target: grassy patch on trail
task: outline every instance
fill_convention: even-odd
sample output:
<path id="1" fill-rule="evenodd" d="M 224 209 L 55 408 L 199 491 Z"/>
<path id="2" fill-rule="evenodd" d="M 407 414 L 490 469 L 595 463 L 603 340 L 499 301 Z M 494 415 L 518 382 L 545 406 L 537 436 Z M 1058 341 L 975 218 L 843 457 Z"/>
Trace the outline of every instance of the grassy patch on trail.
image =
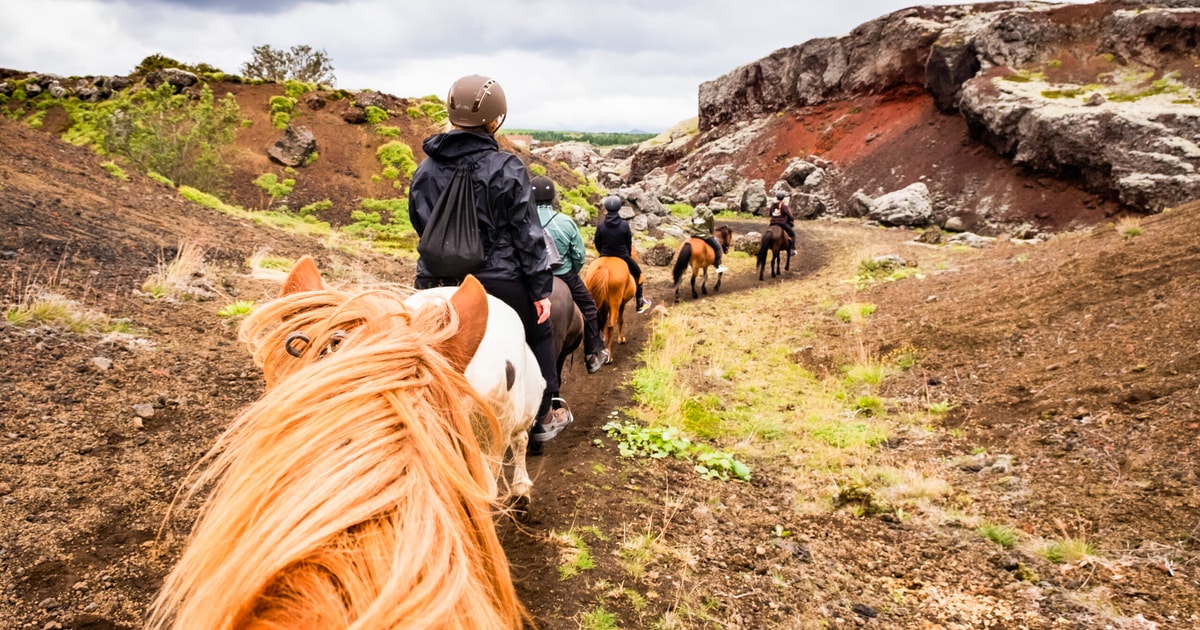
<path id="1" fill-rule="evenodd" d="M 626 411 L 651 435 L 659 435 L 677 451 L 702 445 L 753 467 L 756 461 L 769 461 L 794 473 L 785 473 L 797 490 L 797 510 L 853 509 L 854 502 L 839 498 L 839 488 L 858 488 L 875 502 L 873 510 L 906 515 L 937 509 L 951 494 L 950 486 L 932 470 L 895 468 L 881 449 L 895 436 L 919 431 L 936 420 L 924 411 L 931 402 L 891 401 L 882 392 L 887 379 L 919 363 L 918 350 L 909 348 L 885 357 L 870 356 L 864 340 L 873 304 L 848 303 L 845 317 L 828 318 L 830 300 L 811 300 L 819 304 L 809 314 L 810 326 L 845 326 L 844 345 L 832 358 L 840 367 L 813 372 L 802 359 L 802 349 L 812 344 L 804 324 L 764 328 L 763 321 L 775 321 L 782 304 L 797 304 L 787 287 L 771 287 L 721 296 L 719 309 L 714 301 L 681 302 L 658 320 L 632 379 L 636 407 Z"/>

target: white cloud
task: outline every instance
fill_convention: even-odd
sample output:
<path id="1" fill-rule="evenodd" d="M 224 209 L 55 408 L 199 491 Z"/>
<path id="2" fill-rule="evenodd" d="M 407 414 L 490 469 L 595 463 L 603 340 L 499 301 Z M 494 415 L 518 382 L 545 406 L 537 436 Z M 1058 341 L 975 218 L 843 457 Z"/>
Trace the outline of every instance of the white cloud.
<path id="1" fill-rule="evenodd" d="M 472 72 L 494 76 L 507 91 L 512 127 L 620 131 L 636 128 L 658 131 L 696 114 L 698 85 L 779 49 L 815 38 L 843 35 L 859 24 L 910 5 L 910 0 L 775 2 L 771 0 L 660 0 L 656 2 L 572 0 L 461 0 L 452 3 L 396 2 L 385 0 L 322 0 L 243 2 L 236 0 L 5 0 L 0 29 L 0 67 L 69 75 L 126 74 L 149 54 L 160 53 L 187 63 L 206 63 L 237 73 L 256 44 L 285 49 L 301 43 L 329 53 L 341 88 L 377 90 L 401 96 L 443 95 L 453 79 Z"/>

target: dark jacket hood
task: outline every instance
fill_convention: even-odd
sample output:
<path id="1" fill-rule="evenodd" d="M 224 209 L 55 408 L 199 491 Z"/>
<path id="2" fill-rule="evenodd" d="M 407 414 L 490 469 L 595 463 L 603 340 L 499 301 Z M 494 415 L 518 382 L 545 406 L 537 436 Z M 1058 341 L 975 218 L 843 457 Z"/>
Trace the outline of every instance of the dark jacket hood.
<path id="1" fill-rule="evenodd" d="M 455 129 L 450 131 L 431 136 L 424 141 L 422 147 L 426 155 L 440 162 L 456 162 L 462 157 L 488 150 L 498 150 L 499 146 L 497 141 L 492 135 L 482 132 Z"/>

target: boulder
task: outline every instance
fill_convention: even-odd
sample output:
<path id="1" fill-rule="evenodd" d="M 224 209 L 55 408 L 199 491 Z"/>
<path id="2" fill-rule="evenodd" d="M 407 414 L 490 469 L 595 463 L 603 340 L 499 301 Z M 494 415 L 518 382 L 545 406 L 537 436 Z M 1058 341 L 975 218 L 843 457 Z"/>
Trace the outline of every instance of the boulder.
<path id="1" fill-rule="evenodd" d="M 271 159 L 286 166 L 295 167 L 303 165 L 309 157 L 317 148 L 317 143 L 311 131 L 305 127 L 296 127 L 288 126 L 281 137 L 268 149 L 268 154 Z"/>
<path id="2" fill-rule="evenodd" d="M 314 93 L 309 93 L 304 99 L 304 103 L 310 110 L 315 111 L 323 109 L 326 106 L 327 102 L 321 95 Z"/>
<path id="3" fill-rule="evenodd" d="M 151 72 L 146 75 L 144 79 L 145 84 L 152 88 L 156 88 L 162 84 L 167 83 L 173 86 L 176 92 L 198 84 L 199 80 L 198 76 L 190 72 L 176 68 L 163 68 Z"/>
<path id="4" fill-rule="evenodd" d="M 867 217 L 882 224 L 892 226 L 921 226 L 928 225 L 933 215 L 933 209 L 928 187 L 922 182 L 917 182 L 900 190 L 885 194 L 871 202 Z"/>
<path id="5" fill-rule="evenodd" d="M 361 124 L 365 123 L 367 119 L 366 114 L 364 109 L 356 106 L 350 106 L 341 114 L 344 121 L 350 124 Z"/>

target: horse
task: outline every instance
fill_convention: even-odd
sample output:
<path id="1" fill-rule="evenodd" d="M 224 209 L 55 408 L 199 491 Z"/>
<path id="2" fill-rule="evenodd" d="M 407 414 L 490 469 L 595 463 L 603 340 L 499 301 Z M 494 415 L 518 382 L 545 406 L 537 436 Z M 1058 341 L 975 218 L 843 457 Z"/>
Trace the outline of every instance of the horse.
<path id="1" fill-rule="evenodd" d="M 678 250 L 676 262 L 673 268 L 673 279 L 675 291 L 674 299 L 677 303 L 679 299 L 679 288 L 681 280 L 686 269 L 691 265 L 691 286 L 693 298 L 698 299 L 699 295 L 696 290 L 696 276 L 702 272 L 701 291 L 707 296 L 707 278 L 708 268 L 715 263 L 716 256 L 711 246 L 705 239 L 697 237 L 691 237 L 682 244 Z M 725 224 L 714 229 L 714 234 L 722 248 L 723 252 L 728 252 L 732 242 L 732 229 Z M 719 291 L 723 274 L 718 273 L 713 293 Z"/>
<path id="2" fill-rule="evenodd" d="M 519 630 L 530 618 L 517 597 L 494 520 L 499 461 L 511 435 L 525 435 L 541 394 L 541 377 L 532 354 L 496 360 L 507 349 L 494 346 L 509 340 L 525 346 L 519 318 L 509 309 L 507 315 L 472 276 L 456 289 L 411 300 L 392 290 L 335 291 L 324 287 L 314 262 L 306 256 L 289 274 L 280 297 L 261 306 L 246 319 L 239 332 L 264 374 L 267 391 L 221 434 L 184 499 L 209 491 L 187 545 L 151 607 L 147 628 L 227 628 L 241 630 L 392 627 Z M 488 403 L 492 390 L 479 388 L 477 368 L 500 364 L 499 381 L 536 393 L 518 431 Z"/>
<path id="3" fill-rule="evenodd" d="M 786 251 L 786 261 L 783 269 L 790 270 L 791 249 L 788 245 L 788 237 L 779 225 L 771 225 L 763 234 L 757 257 L 758 280 L 762 282 L 764 274 L 768 253 L 771 255 L 771 277 L 774 278 L 781 275 L 780 262 L 781 250 Z"/>
<path id="4" fill-rule="evenodd" d="M 553 287 L 551 297 L 551 314 L 556 362 L 556 369 L 561 383 L 562 370 L 566 360 L 582 344 L 584 329 L 583 314 L 574 302 L 570 289 L 563 280 L 555 276 L 553 282 Z"/>
<path id="5" fill-rule="evenodd" d="M 602 326 L 602 333 L 606 347 L 611 352 L 607 363 L 611 363 L 615 340 L 622 344 L 626 343 L 626 336 L 624 332 L 624 312 L 626 305 L 636 296 L 636 283 L 629 271 L 629 267 L 622 258 L 607 256 L 601 256 L 594 260 L 588 267 L 584 281 L 597 306 L 598 313 L 597 317 Z"/>

